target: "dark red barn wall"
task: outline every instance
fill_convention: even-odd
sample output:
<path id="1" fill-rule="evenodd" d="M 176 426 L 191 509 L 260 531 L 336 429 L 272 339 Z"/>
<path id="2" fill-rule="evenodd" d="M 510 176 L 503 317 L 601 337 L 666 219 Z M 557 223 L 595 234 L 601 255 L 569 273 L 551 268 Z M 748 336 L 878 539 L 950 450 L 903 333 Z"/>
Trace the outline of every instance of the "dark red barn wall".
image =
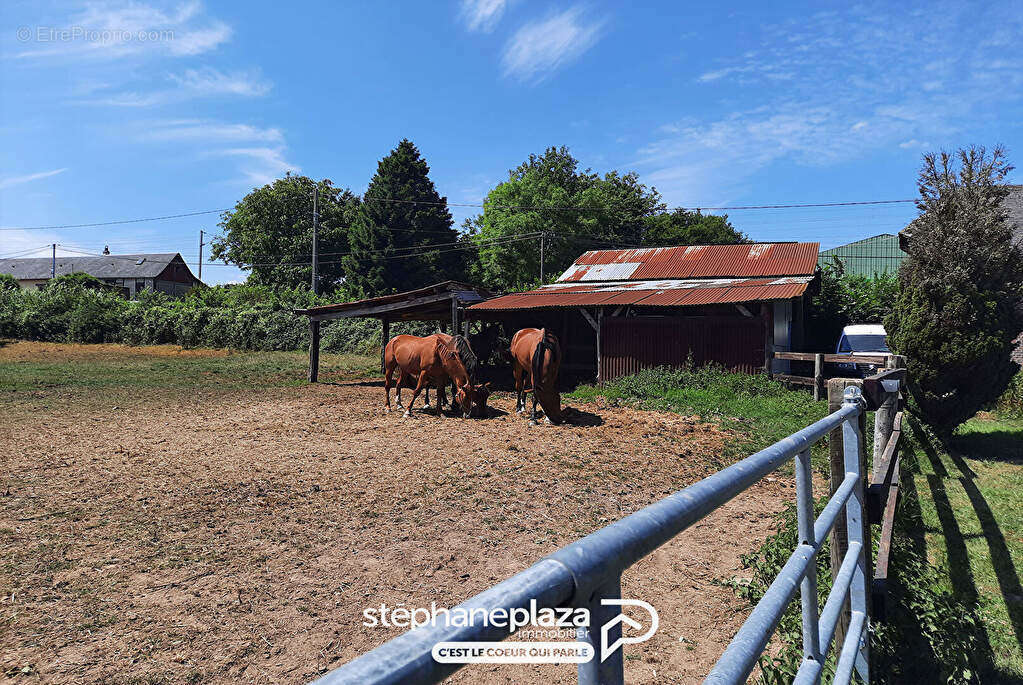
<path id="1" fill-rule="evenodd" d="M 601 380 L 608 380 L 634 373 L 642 369 L 660 366 L 677 366 L 685 363 L 691 354 L 696 366 L 714 362 L 736 371 L 754 373 L 763 369 L 765 356 L 765 336 L 763 317 L 721 316 L 699 316 L 695 317 L 606 317 L 603 321 L 601 344 Z"/>

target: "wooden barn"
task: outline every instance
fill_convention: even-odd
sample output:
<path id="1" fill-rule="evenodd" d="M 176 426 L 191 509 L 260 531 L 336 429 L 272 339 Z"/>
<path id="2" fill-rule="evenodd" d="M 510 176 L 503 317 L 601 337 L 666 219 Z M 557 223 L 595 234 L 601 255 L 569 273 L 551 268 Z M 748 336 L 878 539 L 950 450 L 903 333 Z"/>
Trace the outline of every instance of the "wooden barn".
<path id="1" fill-rule="evenodd" d="M 523 327 L 547 327 L 560 338 L 565 356 L 562 368 L 571 375 L 608 380 L 656 366 L 682 364 L 690 357 L 698 364 L 716 362 L 736 371 L 755 372 L 770 366 L 773 372 L 787 372 L 787 362 L 773 359 L 773 352 L 798 349 L 803 339 L 804 302 L 817 271 L 819 243 L 758 243 L 589 251 L 580 256 L 554 283 L 526 292 L 508 294 L 471 305 L 465 312 L 467 319 L 500 323 L 507 333 Z"/>

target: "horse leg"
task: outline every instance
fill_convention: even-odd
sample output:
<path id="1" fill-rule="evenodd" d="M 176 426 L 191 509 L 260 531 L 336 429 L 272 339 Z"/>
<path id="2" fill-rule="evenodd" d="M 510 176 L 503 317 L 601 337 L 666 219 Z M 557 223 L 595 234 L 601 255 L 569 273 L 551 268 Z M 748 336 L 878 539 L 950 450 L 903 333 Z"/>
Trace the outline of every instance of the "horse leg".
<path id="1" fill-rule="evenodd" d="M 430 404 L 430 395 L 429 397 L 430 387 L 428 383 L 425 388 L 424 410 L 429 410 Z"/>
<path id="2" fill-rule="evenodd" d="M 522 370 L 516 365 L 513 371 L 515 380 L 516 398 L 516 413 L 523 413 L 525 404 L 523 392 L 523 385 Z"/>
<path id="3" fill-rule="evenodd" d="M 391 412 L 390 392 L 394 367 L 387 367 L 385 374 L 385 412 Z M 398 407 L 401 408 L 400 397 L 400 381 L 399 379 L 398 400 Z"/>
<path id="4" fill-rule="evenodd" d="M 532 410 L 530 422 L 530 425 L 536 425 L 536 411 L 538 399 L 535 389 L 535 383 L 534 386 L 532 404 Z"/>
<path id="5" fill-rule="evenodd" d="M 428 382 L 428 376 L 426 371 L 422 371 L 419 376 L 417 384 L 412 397 L 404 414 L 406 418 L 411 416 L 411 413 L 414 403 L 424 387 Z"/>
<path id="6" fill-rule="evenodd" d="M 403 409 L 403 406 L 401 398 L 401 391 L 406 379 L 406 374 L 403 370 L 399 369 L 399 375 L 396 386 L 396 405 L 398 409 Z"/>

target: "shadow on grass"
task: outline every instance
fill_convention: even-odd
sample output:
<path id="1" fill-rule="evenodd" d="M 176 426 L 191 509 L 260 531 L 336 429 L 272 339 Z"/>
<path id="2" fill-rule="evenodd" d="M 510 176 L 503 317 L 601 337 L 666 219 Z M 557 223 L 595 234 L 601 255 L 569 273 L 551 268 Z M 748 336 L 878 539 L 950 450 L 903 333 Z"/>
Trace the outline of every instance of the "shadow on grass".
<path id="1" fill-rule="evenodd" d="M 955 466 L 956 473 L 950 472 L 930 436 L 914 419 L 909 421 L 915 443 L 923 453 L 935 473 L 925 475 L 945 543 L 948 561 L 948 575 L 955 595 L 966 608 L 972 609 L 978 606 L 979 595 L 971 565 L 967 539 L 986 538 L 992 562 L 1017 641 L 1023 648 L 1023 612 L 1020 607 L 1023 591 L 1004 537 L 985 498 L 975 483 L 976 474 L 959 454 L 948 448 L 947 453 Z M 971 657 L 984 682 L 1023 683 L 1023 678 L 1003 672 L 996 666 L 989 634 L 982 621 L 978 620 L 974 632 L 977 649 Z M 965 535 L 960 528 L 945 483 L 953 480 L 963 487 L 981 524 L 982 534 Z M 920 511 L 919 494 L 912 479 L 908 479 L 905 489 L 907 512 L 919 529 L 908 531 L 915 551 L 926 559 L 923 520 Z"/>
<path id="2" fill-rule="evenodd" d="M 964 457 L 996 460 L 1023 460 L 1023 429 L 988 432 L 970 432 L 954 437 L 949 447 L 948 454 L 962 475 L 960 481 L 976 514 L 988 546 L 992 565 L 1019 648 L 1023 651 L 1023 588 L 1006 540 L 990 506 L 975 481 L 976 474 L 965 461 Z M 1017 456 L 1013 459 L 1006 451 L 1014 451 Z"/>
<path id="3" fill-rule="evenodd" d="M 954 436 L 950 444 L 950 452 L 976 459 L 988 461 L 996 461 L 1012 463 L 1023 463 L 1023 428 L 1012 430 L 997 430 L 988 432 L 972 431 Z"/>

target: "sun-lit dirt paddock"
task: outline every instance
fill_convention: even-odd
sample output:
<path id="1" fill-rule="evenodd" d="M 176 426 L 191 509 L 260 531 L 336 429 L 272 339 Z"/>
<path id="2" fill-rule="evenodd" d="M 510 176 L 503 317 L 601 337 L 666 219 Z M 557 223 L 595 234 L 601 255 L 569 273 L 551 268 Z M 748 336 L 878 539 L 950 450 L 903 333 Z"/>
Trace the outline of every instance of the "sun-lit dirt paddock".
<path id="1" fill-rule="evenodd" d="M 492 400 L 500 415 L 484 420 L 383 413 L 380 380 L 328 374 L 329 384 L 216 391 L 97 389 L 82 403 L 49 387 L 18 396 L 0 415 L 0 611 L 3 674 L 20 682 L 305 682 L 400 633 L 361 625 L 364 607 L 391 604 L 451 606 L 528 566 L 546 554 L 715 470 L 719 448 L 730 437 L 711 425 L 670 414 L 574 403 L 576 425 L 532 427 L 512 412 L 513 398 L 500 394 Z M 626 648 L 626 679 L 634 683 L 697 683 L 730 639 L 747 611 L 730 589 L 714 582 L 741 574 L 739 559 L 765 537 L 792 484 L 780 476 L 748 492 L 625 573 L 622 596 L 650 601 L 660 613 L 661 629 L 648 643 Z M 452 683 L 574 683 L 572 666 L 471 666 L 453 676 Z"/>

